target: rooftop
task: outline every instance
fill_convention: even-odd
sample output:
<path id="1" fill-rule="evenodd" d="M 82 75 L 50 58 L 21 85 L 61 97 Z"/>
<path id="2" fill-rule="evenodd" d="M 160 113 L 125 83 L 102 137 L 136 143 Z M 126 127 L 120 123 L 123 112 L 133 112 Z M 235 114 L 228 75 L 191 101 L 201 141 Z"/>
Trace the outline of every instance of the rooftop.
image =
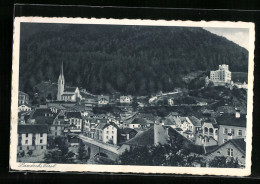
<path id="1" fill-rule="evenodd" d="M 23 133 L 47 133 L 48 131 L 48 126 L 46 125 L 18 125 L 18 133 L 22 134 Z"/>
<path id="2" fill-rule="evenodd" d="M 223 115 L 217 118 L 216 120 L 219 126 L 220 125 L 233 126 L 242 127 L 246 127 L 246 115 L 242 115 L 241 113 L 240 118 L 236 118 L 235 115 L 236 114 L 223 114 Z"/>
<path id="3" fill-rule="evenodd" d="M 77 88 L 78 87 L 68 87 L 63 91 L 66 92 L 75 92 Z"/>
<path id="4" fill-rule="evenodd" d="M 77 118 L 82 119 L 81 113 L 79 112 L 66 112 L 66 117 L 69 118 Z"/>

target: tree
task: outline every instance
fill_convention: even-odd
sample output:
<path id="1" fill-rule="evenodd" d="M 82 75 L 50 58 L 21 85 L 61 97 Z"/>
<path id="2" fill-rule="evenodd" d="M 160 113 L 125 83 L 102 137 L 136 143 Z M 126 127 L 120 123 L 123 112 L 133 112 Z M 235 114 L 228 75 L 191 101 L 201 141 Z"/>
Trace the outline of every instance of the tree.
<path id="1" fill-rule="evenodd" d="M 56 137 L 55 140 L 56 148 L 53 149 L 48 151 L 49 152 L 45 153 L 44 158 L 45 162 L 50 163 L 69 163 L 73 162 L 73 158 L 75 154 L 71 151 L 69 151 L 68 144 L 66 137 L 58 136 L 60 137 Z"/>
<path id="2" fill-rule="evenodd" d="M 238 162 L 238 160 L 233 158 L 233 157 L 231 158 L 223 156 L 215 156 L 214 159 L 213 158 L 210 162 L 209 160 L 209 167 L 224 168 L 237 168 L 241 167 Z"/>
<path id="3" fill-rule="evenodd" d="M 77 156 L 78 160 L 83 161 L 84 161 L 84 162 L 88 160 L 88 156 L 89 154 L 85 149 L 85 145 L 81 139 L 79 142 L 78 154 L 78 158 Z"/>

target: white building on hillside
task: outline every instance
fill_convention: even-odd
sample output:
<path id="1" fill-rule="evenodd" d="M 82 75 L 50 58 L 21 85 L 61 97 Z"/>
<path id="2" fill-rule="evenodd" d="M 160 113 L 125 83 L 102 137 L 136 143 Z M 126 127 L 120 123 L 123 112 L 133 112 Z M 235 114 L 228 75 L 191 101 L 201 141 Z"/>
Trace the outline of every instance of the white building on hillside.
<path id="1" fill-rule="evenodd" d="M 229 65 L 223 64 L 221 65 L 219 65 L 219 69 L 215 71 L 211 71 L 210 74 L 210 80 L 214 82 L 224 82 L 226 83 L 231 81 L 231 72 L 229 70 Z"/>

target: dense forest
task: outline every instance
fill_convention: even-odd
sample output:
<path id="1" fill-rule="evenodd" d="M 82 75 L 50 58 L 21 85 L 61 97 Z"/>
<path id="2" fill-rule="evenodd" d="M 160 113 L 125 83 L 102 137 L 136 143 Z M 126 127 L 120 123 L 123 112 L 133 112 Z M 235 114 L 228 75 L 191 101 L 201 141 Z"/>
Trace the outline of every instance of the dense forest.
<path id="1" fill-rule="evenodd" d="M 124 94 L 144 95 L 160 91 L 170 91 L 177 87 L 184 87 L 184 82 L 180 79 L 184 75 L 199 70 L 207 71 L 217 69 L 219 64 L 230 64 L 230 71 L 243 72 L 247 72 L 248 58 L 248 51 L 234 43 L 224 38 L 211 33 L 201 28 L 175 27 L 129 26 L 109 25 L 81 25 L 34 23 L 21 23 L 21 30 L 20 53 L 20 75 L 19 86 L 20 90 L 27 92 L 32 91 L 33 87 L 43 80 L 57 82 L 60 71 L 61 62 L 63 61 L 64 67 L 65 82 L 69 85 L 82 87 L 93 93 L 111 93 L 118 91 Z"/>

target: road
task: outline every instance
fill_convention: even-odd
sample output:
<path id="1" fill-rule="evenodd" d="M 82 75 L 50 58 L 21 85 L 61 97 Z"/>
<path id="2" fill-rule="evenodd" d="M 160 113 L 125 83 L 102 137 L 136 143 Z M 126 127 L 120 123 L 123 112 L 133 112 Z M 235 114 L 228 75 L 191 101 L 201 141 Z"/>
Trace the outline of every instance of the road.
<path id="1" fill-rule="evenodd" d="M 78 135 L 78 136 L 81 140 L 89 143 L 102 148 L 103 149 L 107 150 L 116 154 L 120 154 L 119 153 L 118 149 L 120 148 L 119 146 L 111 145 L 105 143 L 99 142 L 93 139 L 87 137 L 83 135 Z"/>

